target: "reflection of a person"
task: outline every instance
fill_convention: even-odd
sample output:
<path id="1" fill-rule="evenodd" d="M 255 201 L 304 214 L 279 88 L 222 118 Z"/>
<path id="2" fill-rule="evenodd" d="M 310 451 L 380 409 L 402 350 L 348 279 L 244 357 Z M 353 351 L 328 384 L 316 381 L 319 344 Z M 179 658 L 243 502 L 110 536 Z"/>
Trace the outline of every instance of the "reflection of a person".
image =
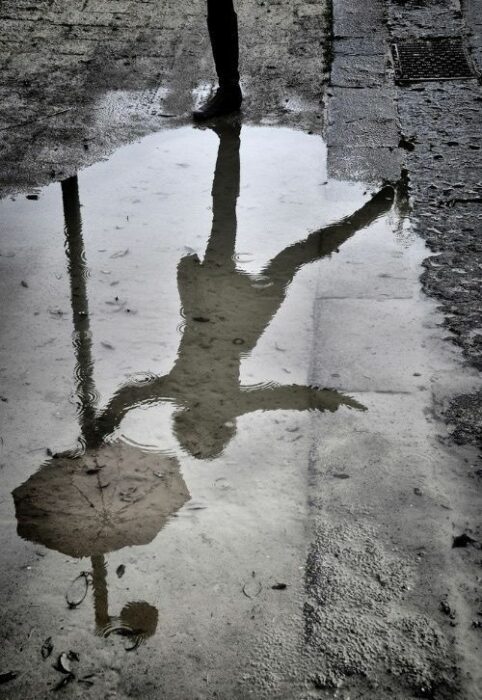
<path id="1" fill-rule="evenodd" d="M 330 254 L 357 231 L 367 226 L 391 207 L 394 191 L 388 187 L 383 189 L 358 211 L 337 223 L 314 232 L 305 239 L 286 248 L 268 263 L 262 271 L 262 285 L 259 276 L 253 277 L 235 268 L 236 203 L 239 192 L 240 164 L 239 157 L 240 125 L 224 125 L 216 130 L 220 140 L 213 187 L 213 220 L 211 233 L 203 262 L 195 255 L 185 256 L 178 265 L 178 285 L 185 325 L 176 363 L 168 375 L 137 384 L 129 384 L 119 389 L 97 420 L 98 440 L 113 431 L 130 408 L 141 403 L 155 403 L 165 400 L 174 402 L 178 408 L 174 418 L 174 430 L 181 445 L 198 458 L 212 458 L 221 452 L 236 432 L 236 417 L 258 410 L 302 410 L 311 409 L 335 411 L 340 405 L 364 408 L 355 401 L 334 391 L 299 385 L 264 385 L 253 387 L 240 385 L 240 363 L 243 356 L 250 353 L 284 300 L 288 286 L 301 266 Z"/>
<path id="2" fill-rule="evenodd" d="M 242 95 L 239 83 L 238 58 L 239 54 L 238 41 L 238 31 L 237 16 L 233 7 L 233 0 L 207 0 L 208 16 L 207 20 L 209 33 L 214 60 L 219 82 L 219 87 L 213 97 L 193 113 L 194 120 L 203 121 L 234 112 L 240 108 L 242 101 Z"/>

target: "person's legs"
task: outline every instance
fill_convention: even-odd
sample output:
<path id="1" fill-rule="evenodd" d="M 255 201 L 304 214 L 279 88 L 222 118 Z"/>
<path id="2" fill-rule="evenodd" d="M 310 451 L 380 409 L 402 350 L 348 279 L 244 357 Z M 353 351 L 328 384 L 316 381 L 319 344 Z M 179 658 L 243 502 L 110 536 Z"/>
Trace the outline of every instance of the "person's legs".
<path id="1" fill-rule="evenodd" d="M 239 109 L 242 99 L 241 91 L 239 85 L 239 74 L 238 65 L 239 53 L 237 17 L 233 5 L 233 0 L 208 0 L 208 15 L 207 20 L 214 61 L 219 82 L 219 88 L 214 97 L 192 114 L 196 120 L 204 120 L 230 113 Z"/>
<path id="2" fill-rule="evenodd" d="M 220 87 L 230 86 L 239 84 L 238 60 L 239 56 L 237 16 L 234 10 L 232 0 L 208 0 L 207 5 L 208 9 L 207 22 L 215 65 Z"/>

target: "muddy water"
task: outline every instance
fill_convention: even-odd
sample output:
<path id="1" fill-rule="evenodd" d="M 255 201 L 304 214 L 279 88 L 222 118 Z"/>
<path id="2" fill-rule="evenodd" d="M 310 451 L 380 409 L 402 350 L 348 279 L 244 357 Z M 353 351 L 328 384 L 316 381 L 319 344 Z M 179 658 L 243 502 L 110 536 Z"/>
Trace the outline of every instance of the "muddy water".
<path id="1" fill-rule="evenodd" d="M 54 655 L 73 649 L 71 693 L 79 696 L 90 686 L 97 697 L 194 697 L 262 695 L 292 697 L 293 663 L 304 640 L 303 601 L 313 482 L 313 449 L 343 482 L 353 470 L 340 455 L 353 455 L 355 434 L 369 432 L 373 422 L 393 440 L 393 395 L 406 416 L 422 407 L 431 376 L 452 370 L 452 359 L 427 360 L 426 308 L 418 296 L 418 266 L 425 250 L 411 235 L 400 192 L 326 179 L 326 150 L 320 138 L 285 129 L 227 124 L 218 130 L 183 128 L 150 136 L 66 181 L 1 203 L 2 385 L 2 568 L 6 595 L 3 620 L 9 668 L 20 673 L 9 689 L 13 697 L 41 697 L 63 677 L 39 653 L 45 638 L 52 637 Z M 259 664 L 259 648 L 267 661 Z"/>

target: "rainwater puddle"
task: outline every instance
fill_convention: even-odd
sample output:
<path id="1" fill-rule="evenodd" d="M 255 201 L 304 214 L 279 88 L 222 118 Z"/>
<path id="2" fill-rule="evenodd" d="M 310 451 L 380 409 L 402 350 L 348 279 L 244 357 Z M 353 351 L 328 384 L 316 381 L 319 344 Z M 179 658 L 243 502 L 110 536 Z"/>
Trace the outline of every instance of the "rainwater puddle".
<path id="1" fill-rule="evenodd" d="M 299 639 L 305 559 L 309 456 L 322 435 L 331 447 L 342 445 L 351 463 L 332 466 L 342 485 L 356 469 L 354 437 L 377 422 L 381 432 L 392 394 L 410 412 L 434 371 L 447 371 L 447 364 L 427 365 L 425 315 L 417 280 L 424 247 L 410 233 L 400 192 L 327 179 L 325 146 L 320 138 L 285 129 L 226 125 L 218 130 L 182 128 L 150 136 L 62 183 L 39 190 L 37 201 L 20 196 L 0 203 L 3 318 L 1 377 L 8 402 L 3 467 L 14 500 L 2 500 L 3 551 L 12 561 L 33 560 L 31 576 L 19 582 L 9 604 L 13 617 L 33 605 L 34 645 L 51 636 L 57 647 L 78 651 L 85 671 L 100 672 L 102 692 L 123 687 L 123 671 L 136 678 L 137 663 L 156 688 L 171 687 L 170 697 L 195 697 L 201 669 L 243 668 L 261 633 L 282 624 L 286 654 Z M 76 605 L 64 595 L 78 575 L 89 591 Z M 44 683 L 44 671 L 32 660 L 30 676 Z M 135 654 L 120 657 L 119 635 Z M 139 679 L 136 688 L 149 692 Z"/>

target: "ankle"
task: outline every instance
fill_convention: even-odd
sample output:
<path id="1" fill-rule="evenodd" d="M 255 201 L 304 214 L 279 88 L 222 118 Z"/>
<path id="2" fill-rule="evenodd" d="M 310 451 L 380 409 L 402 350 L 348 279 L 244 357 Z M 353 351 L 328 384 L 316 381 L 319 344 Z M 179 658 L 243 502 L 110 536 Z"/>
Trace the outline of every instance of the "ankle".
<path id="1" fill-rule="evenodd" d="M 224 81 L 219 83 L 219 89 L 221 92 L 228 93 L 239 93 L 241 92 L 241 88 L 239 82 L 224 82 Z"/>

